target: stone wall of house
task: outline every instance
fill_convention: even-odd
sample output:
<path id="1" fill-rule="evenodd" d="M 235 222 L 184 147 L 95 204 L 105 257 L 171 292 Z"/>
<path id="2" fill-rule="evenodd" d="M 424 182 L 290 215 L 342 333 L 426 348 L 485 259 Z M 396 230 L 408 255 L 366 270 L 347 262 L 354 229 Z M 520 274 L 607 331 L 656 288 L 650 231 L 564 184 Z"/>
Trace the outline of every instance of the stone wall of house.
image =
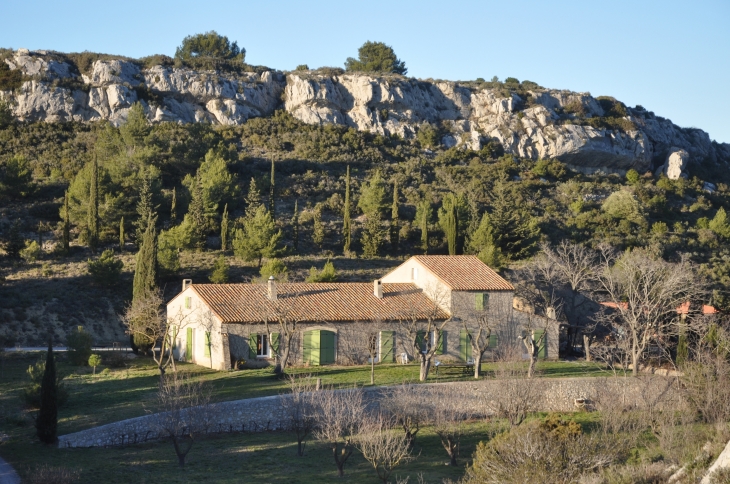
<path id="1" fill-rule="evenodd" d="M 463 414 L 475 417 L 490 415 L 490 402 L 505 395 L 505 388 L 511 384 L 522 384 L 531 385 L 536 393 L 535 409 L 542 411 L 556 411 L 565 412 L 576 411 L 576 399 L 585 400 L 600 409 L 602 405 L 620 405 L 627 408 L 670 404 L 675 406 L 680 396 L 673 384 L 675 380 L 661 377 L 643 377 L 639 378 L 581 378 L 514 380 L 485 380 L 470 382 L 454 382 L 425 385 L 433 392 L 430 398 L 435 401 L 441 396 L 446 399 L 456 399 Z M 205 427 L 197 430 L 208 433 L 275 431 L 287 429 L 287 419 L 281 403 L 289 395 L 280 395 L 211 404 L 208 410 Z M 160 439 L 164 437 L 157 425 L 159 414 L 153 414 L 105 425 L 59 437 L 59 448 L 84 447 L 103 447 L 127 445 Z M 366 389 L 366 399 L 372 408 L 376 407 L 389 387 Z"/>

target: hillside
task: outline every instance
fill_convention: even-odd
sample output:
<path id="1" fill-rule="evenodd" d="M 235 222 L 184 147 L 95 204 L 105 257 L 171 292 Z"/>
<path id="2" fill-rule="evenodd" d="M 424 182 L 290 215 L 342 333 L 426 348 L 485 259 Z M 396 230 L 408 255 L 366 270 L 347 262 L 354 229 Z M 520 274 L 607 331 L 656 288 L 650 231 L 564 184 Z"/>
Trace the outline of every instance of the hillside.
<path id="1" fill-rule="evenodd" d="M 93 55 L 2 51 L 1 93 L 18 119 L 0 126 L 0 233 L 6 249 L 14 229 L 26 243 L 43 238 L 43 249 L 31 257 L 17 258 L 8 253 L 0 259 L 1 336 L 25 344 L 40 344 L 50 322 L 59 340 L 76 325 L 84 325 L 101 342 L 124 339 L 119 316 L 130 296 L 140 195 L 148 182 L 163 239 L 185 224 L 197 172 L 201 175 L 206 205 L 206 240 L 200 252 L 186 242 L 174 246 L 180 265 L 166 268 L 160 282 L 168 295 L 175 293 L 183 276 L 206 282 L 220 251 L 221 218 L 227 204 L 233 231 L 243 225 L 252 178 L 260 191 L 258 199 L 269 208 L 271 163 L 275 170 L 275 224 L 282 232 L 280 256 L 289 269 L 289 279 L 304 279 L 313 265 L 319 270 L 330 257 L 343 280 L 370 280 L 410 255 L 423 252 L 422 221 L 426 211 L 429 253 L 448 252 L 439 213 L 450 194 L 456 195 L 460 220 L 459 251 L 474 251 L 469 242 L 487 213 L 506 268 L 534 255 L 540 242 L 567 240 L 592 246 L 607 242 L 619 248 L 647 247 L 671 261 L 687 252 L 715 289 L 711 303 L 725 307 L 730 270 L 730 230 L 725 211 L 730 209 L 729 146 L 713 143 L 701 129 L 682 129 L 640 107 L 630 108 L 611 98 L 544 89 L 528 81 L 516 83 L 421 81 L 393 75 L 379 77 L 328 70 L 283 73 L 263 68 L 199 72 L 149 60 L 118 59 Z M 372 229 L 357 204 L 376 178 L 380 178 L 382 224 L 377 255 L 364 256 L 363 234 Z M 90 165 L 95 158 L 99 166 L 100 247 L 92 253 L 86 242 Z M 104 248 L 112 248 L 125 265 L 120 278 L 106 288 L 88 274 L 88 260 L 96 260 Z M 343 253 L 343 208 L 347 166 L 352 174 L 353 243 L 350 252 Z M 247 281 L 260 276 L 257 264 L 227 250 L 232 282 Z M 682 177 L 673 180 L 654 172 L 671 155 L 682 160 Z M 69 193 L 71 251 L 61 251 L 64 194 Z M 391 220 L 393 186 L 398 185 L 398 220 Z M 126 231 L 124 252 L 119 252 L 119 223 Z M 398 244 L 391 243 L 391 226 L 396 228 Z M 299 224 L 293 223 L 295 202 L 299 211 Z"/>

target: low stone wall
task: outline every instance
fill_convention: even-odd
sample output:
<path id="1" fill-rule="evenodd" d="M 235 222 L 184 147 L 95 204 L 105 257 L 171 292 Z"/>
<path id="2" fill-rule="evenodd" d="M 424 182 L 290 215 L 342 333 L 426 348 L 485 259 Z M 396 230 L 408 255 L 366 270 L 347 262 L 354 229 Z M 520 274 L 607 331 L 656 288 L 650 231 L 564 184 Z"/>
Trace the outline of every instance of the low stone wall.
<path id="1" fill-rule="evenodd" d="M 536 396 L 536 410 L 567 412 L 576 410 L 576 399 L 586 400 L 599 408 L 604 404 L 619 404 L 626 407 L 662 406 L 670 403 L 674 405 L 680 397 L 673 384 L 674 380 L 660 377 L 621 378 L 574 378 L 519 380 L 483 380 L 471 382 L 453 382 L 424 385 L 445 398 L 457 399 L 460 409 L 464 414 L 476 417 L 489 415 L 492 401 L 499 396 L 504 396 L 517 385 L 530 385 Z M 205 429 L 197 429 L 206 433 L 251 432 L 287 430 L 287 417 L 280 402 L 289 395 L 272 396 L 217 403 L 210 405 Z M 80 447 L 103 447 L 127 445 L 161 439 L 165 437 L 156 426 L 157 413 L 96 427 L 59 437 L 59 447 L 65 448 Z M 388 387 L 365 389 L 365 399 L 375 405 L 389 391 Z"/>

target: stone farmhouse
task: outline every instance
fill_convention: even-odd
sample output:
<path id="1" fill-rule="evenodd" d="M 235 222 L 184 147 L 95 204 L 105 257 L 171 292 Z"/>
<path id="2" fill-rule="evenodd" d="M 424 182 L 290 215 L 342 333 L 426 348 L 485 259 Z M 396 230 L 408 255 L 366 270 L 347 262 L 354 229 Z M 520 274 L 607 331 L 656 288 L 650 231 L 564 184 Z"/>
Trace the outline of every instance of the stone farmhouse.
<path id="1" fill-rule="evenodd" d="M 376 363 L 413 360 L 414 346 L 411 334 L 404 330 L 404 321 L 446 323 L 439 342 L 433 341 L 434 335 L 418 333 L 415 340 L 423 342 L 428 337 L 436 347 L 437 358 L 471 360 L 471 345 L 465 328 L 475 328 L 479 319 L 487 317 L 493 328 L 487 355 L 494 355 L 507 345 L 520 348 L 519 336 L 529 328 L 538 328 L 538 335 L 547 328 L 545 343 L 540 350 L 540 357 L 558 358 L 558 324 L 553 320 L 546 326 L 541 318 L 513 309 L 514 287 L 475 256 L 412 256 L 374 283 L 278 283 L 272 278 L 265 284 L 195 284 L 190 279 L 183 281 L 182 291 L 167 304 L 167 316 L 171 326 L 176 358 L 223 371 L 240 366 L 259 367 L 273 364 L 280 339 L 278 317 L 296 322 L 296 331 L 292 339 L 289 364 L 312 365 L 364 363 L 370 360 L 369 343 L 376 347 Z"/>

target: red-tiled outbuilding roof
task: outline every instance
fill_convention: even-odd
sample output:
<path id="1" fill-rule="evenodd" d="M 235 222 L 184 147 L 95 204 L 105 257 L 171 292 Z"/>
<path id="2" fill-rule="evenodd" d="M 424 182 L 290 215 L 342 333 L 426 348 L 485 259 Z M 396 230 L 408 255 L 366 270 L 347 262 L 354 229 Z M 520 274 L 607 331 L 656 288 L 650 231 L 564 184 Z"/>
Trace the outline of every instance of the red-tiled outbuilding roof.
<path id="1" fill-rule="evenodd" d="M 422 255 L 412 257 L 416 260 L 446 284 L 451 289 L 457 291 L 514 291 L 514 286 L 500 276 L 493 270 L 474 255 L 447 256 L 443 255 Z"/>

